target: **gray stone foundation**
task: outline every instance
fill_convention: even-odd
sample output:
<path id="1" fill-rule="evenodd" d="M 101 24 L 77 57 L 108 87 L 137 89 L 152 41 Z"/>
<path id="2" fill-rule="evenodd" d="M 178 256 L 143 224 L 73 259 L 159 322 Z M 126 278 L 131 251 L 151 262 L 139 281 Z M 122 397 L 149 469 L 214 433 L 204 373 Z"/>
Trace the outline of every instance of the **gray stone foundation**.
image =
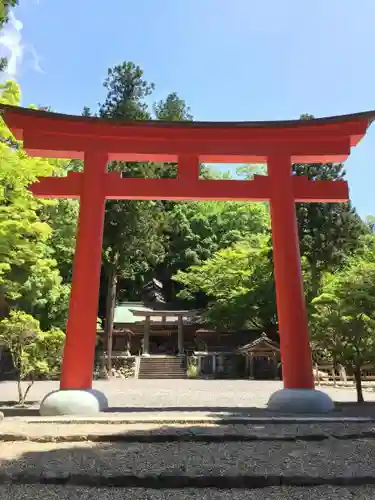
<path id="1" fill-rule="evenodd" d="M 105 395 L 100 391 L 91 389 L 83 390 L 71 390 L 70 389 L 53 391 L 45 396 L 40 405 L 40 416 L 72 415 L 83 416 L 96 414 L 108 408 L 108 401 Z"/>
<path id="2" fill-rule="evenodd" d="M 316 414 L 327 413 L 334 409 L 334 404 L 331 398 L 324 392 L 313 389 L 281 389 L 272 394 L 269 399 L 267 404 L 268 410 L 286 413 L 312 413 Z"/>

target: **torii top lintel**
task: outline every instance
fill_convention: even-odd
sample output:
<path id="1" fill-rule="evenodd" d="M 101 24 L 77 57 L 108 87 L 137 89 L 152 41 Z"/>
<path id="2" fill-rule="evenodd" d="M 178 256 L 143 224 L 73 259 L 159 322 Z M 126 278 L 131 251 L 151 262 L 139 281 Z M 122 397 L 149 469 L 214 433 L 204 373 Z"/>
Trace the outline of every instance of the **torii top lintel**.
<path id="1" fill-rule="evenodd" d="M 155 161 L 166 162 L 177 161 L 179 155 L 195 155 L 203 162 L 266 162 L 270 155 L 280 153 L 290 153 L 292 162 L 316 163 L 344 161 L 350 153 L 350 148 L 358 143 L 366 133 L 368 127 L 375 118 L 375 111 L 324 118 L 304 120 L 253 122 L 208 122 L 118 121 L 91 117 L 73 116 L 6 105 L 0 105 L 0 112 L 16 139 L 23 141 L 24 149 L 32 156 L 83 159 L 84 152 L 94 148 L 107 152 L 110 160 L 139 161 Z"/>

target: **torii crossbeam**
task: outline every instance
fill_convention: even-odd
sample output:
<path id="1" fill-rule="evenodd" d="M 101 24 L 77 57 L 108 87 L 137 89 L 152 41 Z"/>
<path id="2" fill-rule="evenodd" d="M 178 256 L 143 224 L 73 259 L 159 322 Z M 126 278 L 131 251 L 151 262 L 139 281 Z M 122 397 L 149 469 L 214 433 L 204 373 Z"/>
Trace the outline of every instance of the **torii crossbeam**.
<path id="1" fill-rule="evenodd" d="M 307 317 L 303 289 L 295 207 L 295 202 L 344 202 L 349 199 L 347 182 L 341 181 L 312 181 L 305 177 L 292 176 L 292 163 L 325 163 L 346 161 L 352 147 L 361 140 L 375 116 L 375 111 L 321 119 L 272 122 L 211 123 L 207 122 L 163 122 L 159 121 L 119 122 L 94 118 L 72 116 L 1 105 L 0 110 L 8 126 L 18 140 L 22 140 L 24 148 L 29 155 L 52 158 L 75 158 L 84 160 L 84 173 L 70 173 L 65 177 L 45 177 L 30 187 L 34 195 L 49 198 L 80 198 L 80 211 L 73 271 L 73 279 L 60 386 L 61 390 L 90 390 L 92 385 L 105 203 L 105 199 L 224 200 L 270 201 L 275 275 L 284 388 L 296 390 L 297 400 L 314 406 L 309 395 L 306 400 L 302 397 L 303 391 L 311 392 L 314 386 Z M 106 172 L 109 160 L 173 162 L 179 163 L 177 179 L 155 179 L 121 178 L 120 174 Z M 268 176 L 256 176 L 252 181 L 204 180 L 199 178 L 200 162 L 249 163 L 268 163 Z M 284 405 L 283 394 L 276 393 L 272 406 L 276 408 Z M 329 403 L 320 400 L 314 407 L 323 411 L 329 407 Z M 77 401 L 66 411 L 81 411 Z M 60 407 L 56 402 L 55 412 L 65 412 Z M 289 395 L 287 405 L 291 405 Z"/>

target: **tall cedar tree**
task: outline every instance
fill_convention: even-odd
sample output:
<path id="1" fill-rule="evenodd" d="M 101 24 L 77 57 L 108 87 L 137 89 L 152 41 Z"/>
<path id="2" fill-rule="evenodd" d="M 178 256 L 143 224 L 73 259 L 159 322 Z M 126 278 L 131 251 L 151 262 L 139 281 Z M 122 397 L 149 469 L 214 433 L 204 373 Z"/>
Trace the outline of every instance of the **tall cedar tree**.
<path id="1" fill-rule="evenodd" d="M 162 243 L 161 230 L 163 215 L 158 203 L 147 201 L 109 200 L 106 205 L 105 221 L 103 245 L 103 267 L 106 290 L 105 335 L 107 339 L 108 363 L 108 371 L 111 372 L 111 361 L 113 322 L 114 310 L 116 302 L 117 286 L 119 278 L 133 279 L 136 274 L 145 274 L 150 266 L 154 265 L 163 257 L 164 248 Z M 151 118 L 145 99 L 151 95 L 154 85 L 147 82 L 144 78 L 142 69 L 131 62 L 125 62 L 109 70 L 104 86 L 107 90 L 107 96 L 103 104 L 99 108 L 99 117 L 129 120 L 146 120 Z M 153 165 L 148 163 L 111 162 L 108 170 L 121 172 L 122 177 L 148 177 L 153 175 Z M 90 112 L 85 108 L 85 115 Z"/>

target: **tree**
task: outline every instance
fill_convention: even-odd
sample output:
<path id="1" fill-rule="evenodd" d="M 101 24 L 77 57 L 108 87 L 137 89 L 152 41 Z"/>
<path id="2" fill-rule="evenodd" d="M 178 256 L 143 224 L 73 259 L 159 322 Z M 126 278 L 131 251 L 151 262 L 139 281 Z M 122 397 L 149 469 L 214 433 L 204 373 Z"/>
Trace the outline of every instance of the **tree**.
<path id="1" fill-rule="evenodd" d="M 53 376 L 58 374 L 60 370 L 60 364 L 65 337 L 64 333 L 58 330 L 54 330 L 47 332 L 42 332 L 38 321 L 33 317 L 21 311 L 11 311 L 9 317 L 0 321 L 0 341 L 1 345 L 9 350 L 17 375 L 18 403 L 24 405 L 28 394 L 34 382 L 39 376 L 48 374 Z M 22 383 L 23 380 L 28 380 L 28 385 L 23 392 Z"/>
<path id="2" fill-rule="evenodd" d="M 165 100 L 161 100 L 153 105 L 153 109 L 155 117 L 159 120 L 168 121 L 192 121 L 193 119 L 190 108 L 183 99 L 180 98 L 176 92 L 172 92 L 167 96 Z"/>
<path id="3" fill-rule="evenodd" d="M 311 298 L 319 295 L 320 282 L 324 272 L 333 271 L 339 268 L 345 261 L 358 247 L 358 239 L 369 231 L 350 203 L 297 203 L 296 209 L 301 250 L 301 255 L 305 257 L 309 263 L 312 281 Z M 295 175 L 306 175 L 309 179 L 318 180 L 340 180 L 344 178 L 345 172 L 341 164 L 318 164 L 314 165 L 294 165 Z"/>
<path id="4" fill-rule="evenodd" d="M 181 294 L 188 298 L 199 292 L 204 292 L 208 298 L 208 306 L 204 315 L 206 320 L 214 326 L 229 329 L 256 328 L 268 329 L 273 328 L 276 323 L 275 297 L 272 264 L 270 257 L 270 240 L 268 235 L 254 235 L 245 240 L 218 251 L 210 258 L 199 265 L 193 265 L 185 272 L 180 271 L 174 276 L 175 280 L 184 285 L 184 289 Z"/>
<path id="5" fill-rule="evenodd" d="M 236 243 L 247 240 L 251 235 L 260 234 L 269 234 L 269 216 L 265 205 L 260 203 L 216 202 L 183 202 L 175 205 L 169 214 L 166 236 L 166 243 L 167 251 L 165 259 L 159 269 L 158 276 L 164 284 L 167 296 L 173 299 L 181 287 L 176 288 L 172 276 L 179 271 L 185 271 L 191 266 L 198 266 L 214 256 L 217 251 L 227 248 Z M 199 307 L 205 304 L 198 302 Z M 182 283 L 179 279 L 177 283 Z"/>
<path id="6" fill-rule="evenodd" d="M 353 370 L 356 384 L 358 402 L 363 402 L 363 396 L 361 378 L 361 368 L 364 363 L 375 361 L 375 266 L 374 261 L 352 258 L 342 271 L 324 277 L 322 289 L 322 294 L 312 301 L 311 323 L 312 327 L 312 344 L 315 351 L 321 355 L 329 358 L 336 364 L 337 362 Z"/>
<path id="7" fill-rule="evenodd" d="M 237 175 L 242 178 L 246 180 L 251 180 L 253 179 L 255 175 L 267 175 L 267 166 L 264 164 L 246 164 L 248 165 L 243 165 L 237 168 Z"/>
<path id="8" fill-rule="evenodd" d="M 25 154 L 20 143 L 15 140 L 1 118 L 0 123 L 0 152 L 2 159 L 0 174 L 0 318 L 6 316 L 10 308 L 20 308 L 40 319 L 44 328 L 48 329 L 51 325 L 50 321 L 53 307 L 66 295 L 62 287 L 62 281 L 50 245 L 51 227 L 43 218 L 44 209 L 55 202 L 34 198 L 28 190 L 28 185 L 39 176 L 50 175 L 61 168 L 61 162 L 29 157 Z M 1 85 L 1 102 L 14 105 L 19 105 L 20 93 L 18 85 L 12 82 Z"/>
<path id="9" fill-rule="evenodd" d="M 1 0 L 0 3 L 0 28 L 1 30 L 4 26 L 9 20 L 9 13 L 10 9 L 16 7 L 18 4 L 18 0 Z"/>
<path id="10" fill-rule="evenodd" d="M 159 260 L 163 257 L 163 250 L 161 228 L 163 221 L 163 212 L 159 203 L 148 201 L 111 200 L 107 202 L 103 243 L 103 264 L 104 276 L 107 289 L 106 296 L 105 331 L 108 349 L 108 369 L 111 373 L 111 359 L 113 318 L 117 289 L 118 278 L 133 279 L 137 274 L 144 273 Z M 146 99 L 152 93 L 154 86 L 145 80 L 141 68 L 130 62 L 125 62 L 108 70 L 108 76 L 104 84 L 107 91 L 106 99 L 99 107 L 99 116 L 107 118 L 134 120 L 143 120 L 151 118 Z M 149 163 L 111 162 L 108 170 L 121 172 L 122 177 L 144 177 L 153 175 L 153 168 Z"/>
<path id="11" fill-rule="evenodd" d="M 371 232 L 375 233 L 375 217 L 373 216 L 368 216 L 365 221 L 366 223 L 369 227 Z"/>
<path id="12" fill-rule="evenodd" d="M 57 267 L 64 283 L 70 283 L 72 279 L 72 262 L 75 250 L 76 238 L 76 232 L 79 210 L 79 203 L 77 200 L 65 199 L 58 199 L 52 204 L 45 205 L 41 218 L 51 227 L 51 233 L 49 239 L 49 246 L 51 247 L 53 256 L 57 263 Z"/>

